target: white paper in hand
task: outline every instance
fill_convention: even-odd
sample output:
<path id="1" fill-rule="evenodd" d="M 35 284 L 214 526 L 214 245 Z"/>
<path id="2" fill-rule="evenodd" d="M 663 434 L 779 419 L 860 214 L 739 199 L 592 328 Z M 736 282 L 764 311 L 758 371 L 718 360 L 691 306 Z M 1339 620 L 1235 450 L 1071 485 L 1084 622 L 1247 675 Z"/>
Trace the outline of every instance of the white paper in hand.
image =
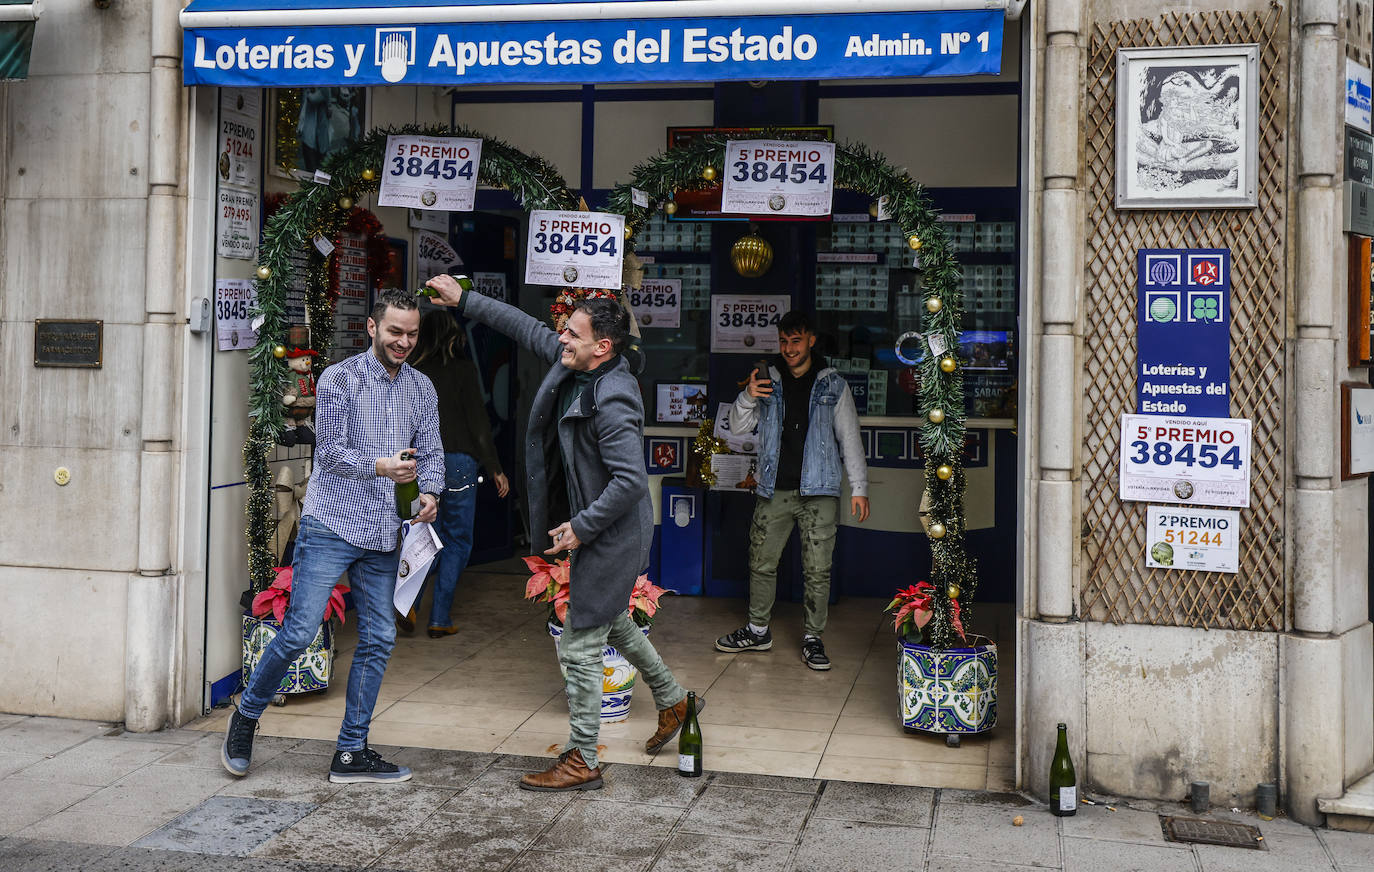
<path id="1" fill-rule="evenodd" d="M 402 543 L 393 598 L 395 608 L 402 615 L 407 614 L 414 604 L 421 589 L 431 563 L 443 546 L 433 526 L 428 523 L 407 521 L 402 524 Z"/>

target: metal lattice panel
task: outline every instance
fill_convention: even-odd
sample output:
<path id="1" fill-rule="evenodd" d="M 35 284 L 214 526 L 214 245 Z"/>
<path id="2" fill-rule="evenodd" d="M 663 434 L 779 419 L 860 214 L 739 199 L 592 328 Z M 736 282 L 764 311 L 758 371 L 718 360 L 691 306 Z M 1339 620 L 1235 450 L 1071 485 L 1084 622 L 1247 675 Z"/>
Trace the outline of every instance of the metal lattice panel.
<path id="1" fill-rule="evenodd" d="M 1085 386 L 1082 485 L 1084 527 L 1081 613 L 1086 619 L 1109 622 L 1257 630 L 1283 630 L 1286 611 L 1284 576 L 1284 341 L 1286 310 L 1288 39 L 1286 12 L 1277 6 L 1261 14 L 1229 11 L 1166 15 L 1158 19 L 1101 23 L 1092 33 L 1087 70 L 1085 162 L 1087 201 L 1084 343 Z M 1238 574 L 1153 570 L 1144 567 L 1146 504 L 1118 499 L 1120 415 L 1136 411 L 1136 251 L 1155 247 L 1230 248 L 1232 255 L 1232 415 L 1253 421 L 1251 507 L 1241 510 L 1240 559 Z M 1119 48 L 1235 44 L 1259 44 L 1259 204 L 1254 209 L 1149 211 L 1115 210 L 1117 52 Z"/>

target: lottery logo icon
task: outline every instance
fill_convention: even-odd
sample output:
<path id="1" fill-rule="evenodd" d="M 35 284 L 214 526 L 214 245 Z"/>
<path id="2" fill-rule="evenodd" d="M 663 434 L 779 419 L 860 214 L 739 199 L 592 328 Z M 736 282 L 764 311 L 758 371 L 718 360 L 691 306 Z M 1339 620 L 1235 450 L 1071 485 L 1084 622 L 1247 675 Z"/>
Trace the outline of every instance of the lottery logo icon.
<path id="1" fill-rule="evenodd" d="M 1153 259 L 1149 266 L 1148 273 L 1151 284 L 1159 286 L 1167 286 L 1175 284 L 1178 278 L 1178 272 L 1176 264 L 1166 259 Z"/>
<path id="2" fill-rule="evenodd" d="M 1147 294 L 1146 304 L 1149 317 L 1152 321 L 1163 324 L 1179 321 L 1179 301 L 1177 292 L 1156 292 Z"/>
<path id="3" fill-rule="evenodd" d="M 565 282 L 571 283 L 577 280 L 579 273 L 575 266 L 568 266 L 564 268 L 562 275 Z"/>
<path id="4" fill-rule="evenodd" d="M 437 195 L 432 191 L 424 191 L 421 196 L 422 203 L 426 206 L 433 206 L 437 200 Z"/>
<path id="5" fill-rule="evenodd" d="M 1217 283 L 1220 278 L 1220 271 L 1217 262 L 1210 259 L 1196 261 L 1192 266 L 1192 279 L 1195 284 L 1207 286 Z"/>
<path id="6" fill-rule="evenodd" d="M 399 83 L 405 76 L 409 68 L 415 61 L 416 28 L 378 28 L 375 33 L 374 42 L 374 61 L 380 68 L 382 78 L 389 83 Z"/>
<path id="7" fill-rule="evenodd" d="M 769 197 L 768 204 L 769 208 L 774 211 L 780 211 L 786 206 L 786 198 L 781 194 L 774 194 Z"/>
<path id="8" fill-rule="evenodd" d="M 1173 493 L 1179 500 L 1184 501 L 1190 499 L 1194 492 L 1194 488 L 1191 482 L 1184 480 L 1180 480 L 1173 485 Z"/>

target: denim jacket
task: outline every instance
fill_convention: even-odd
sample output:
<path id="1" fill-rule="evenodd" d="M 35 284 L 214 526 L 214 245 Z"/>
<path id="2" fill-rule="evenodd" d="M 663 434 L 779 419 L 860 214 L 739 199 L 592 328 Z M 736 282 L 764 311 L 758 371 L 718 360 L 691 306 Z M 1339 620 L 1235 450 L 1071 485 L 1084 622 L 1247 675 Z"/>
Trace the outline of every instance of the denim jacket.
<path id="1" fill-rule="evenodd" d="M 827 367 L 818 373 L 811 392 L 807 435 L 804 443 L 800 490 L 801 496 L 840 496 L 842 462 L 854 496 L 867 496 L 867 471 L 855 405 L 847 383 L 833 367 Z M 737 433 L 749 432 L 757 423 L 760 442 L 757 495 L 772 499 L 777 475 L 784 408 L 780 372 L 776 366 L 769 366 L 775 393 L 756 399 L 743 390 L 734 403 L 730 428 Z"/>

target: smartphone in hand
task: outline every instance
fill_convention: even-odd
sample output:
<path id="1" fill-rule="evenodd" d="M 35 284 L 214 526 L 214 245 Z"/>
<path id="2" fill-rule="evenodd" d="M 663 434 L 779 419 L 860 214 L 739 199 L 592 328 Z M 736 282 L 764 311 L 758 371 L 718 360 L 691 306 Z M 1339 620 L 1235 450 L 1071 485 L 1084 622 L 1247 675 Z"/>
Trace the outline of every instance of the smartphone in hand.
<path id="1" fill-rule="evenodd" d="M 756 377 L 761 384 L 771 384 L 770 367 L 770 362 L 766 359 L 759 359 L 754 362 L 754 367 L 759 371 Z"/>

